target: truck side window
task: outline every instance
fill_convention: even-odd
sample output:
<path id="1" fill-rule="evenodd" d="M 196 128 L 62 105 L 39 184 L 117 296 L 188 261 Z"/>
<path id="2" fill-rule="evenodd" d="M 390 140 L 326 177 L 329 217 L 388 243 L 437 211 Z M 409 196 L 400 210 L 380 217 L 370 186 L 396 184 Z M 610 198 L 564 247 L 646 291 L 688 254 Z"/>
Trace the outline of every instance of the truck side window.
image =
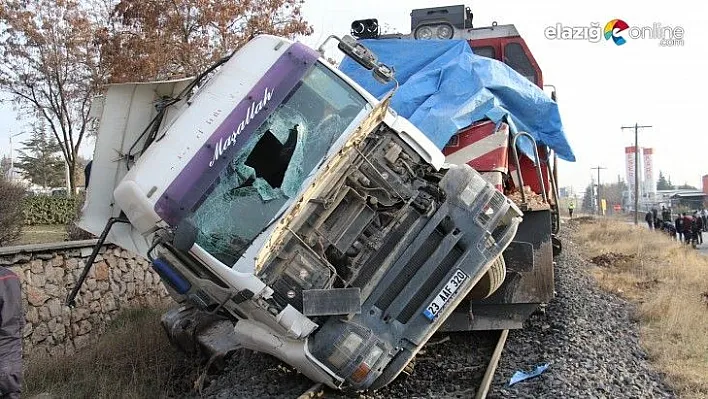
<path id="1" fill-rule="evenodd" d="M 479 47 L 473 48 L 473 53 L 479 56 L 495 59 L 496 59 L 496 55 L 495 48 L 492 46 L 483 46 Z"/>
<path id="2" fill-rule="evenodd" d="M 521 44 L 517 43 L 507 43 L 504 49 L 504 62 L 512 68 L 535 84 L 537 84 L 538 76 L 530 60 L 527 56 Z"/>

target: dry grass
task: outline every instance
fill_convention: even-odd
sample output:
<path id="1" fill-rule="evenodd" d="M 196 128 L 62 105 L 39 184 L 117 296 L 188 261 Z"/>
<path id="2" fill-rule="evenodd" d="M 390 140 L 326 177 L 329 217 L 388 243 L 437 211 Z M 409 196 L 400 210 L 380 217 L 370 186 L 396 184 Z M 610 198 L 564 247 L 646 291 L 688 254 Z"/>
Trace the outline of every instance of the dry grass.
<path id="1" fill-rule="evenodd" d="M 107 331 L 96 344 L 79 351 L 75 355 L 61 358 L 37 358 L 28 360 L 25 374 L 24 397 L 30 398 L 39 394 L 44 398 L 156 398 L 182 397 L 189 389 L 196 376 L 195 363 L 188 359 L 171 346 L 159 322 L 161 311 L 153 309 L 137 309 L 123 312 L 112 322 Z"/>
<path id="2" fill-rule="evenodd" d="M 22 228 L 20 238 L 7 245 L 18 245 L 33 244 L 48 243 L 61 242 L 67 239 L 66 225 L 37 225 L 35 226 L 23 226 Z"/>
<path id="3" fill-rule="evenodd" d="M 637 303 L 642 342 L 655 364 L 664 372 L 683 397 L 692 398 L 708 398 L 708 257 L 691 248 L 671 240 L 665 235 L 618 221 L 603 220 L 581 223 L 577 240 L 584 254 L 588 259 L 603 254 L 612 253 L 630 256 L 609 266 L 593 267 L 591 271 L 601 287 Z"/>

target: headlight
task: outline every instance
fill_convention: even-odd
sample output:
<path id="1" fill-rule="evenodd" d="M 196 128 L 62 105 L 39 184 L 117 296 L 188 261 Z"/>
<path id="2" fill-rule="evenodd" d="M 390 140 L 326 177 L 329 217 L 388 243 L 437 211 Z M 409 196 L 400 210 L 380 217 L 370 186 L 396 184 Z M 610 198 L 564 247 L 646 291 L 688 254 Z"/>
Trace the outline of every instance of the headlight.
<path id="1" fill-rule="evenodd" d="M 414 37 L 419 40 L 429 40 L 433 38 L 433 29 L 429 26 L 423 26 L 416 29 Z"/>
<path id="2" fill-rule="evenodd" d="M 345 337 L 334 345 L 334 350 L 329 357 L 328 360 L 332 365 L 340 369 L 353 360 L 354 354 L 362 343 L 364 338 L 352 332 L 351 332 Z"/>
<path id="3" fill-rule="evenodd" d="M 443 25 L 438 26 L 436 31 L 438 39 L 451 39 L 453 35 L 453 31 L 452 27 L 446 24 L 441 24 Z"/>
<path id="4" fill-rule="evenodd" d="M 438 23 L 436 24 L 427 24 L 418 26 L 415 30 L 414 34 L 414 38 L 418 40 L 424 40 L 439 39 L 444 40 L 451 39 L 454 35 L 454 30 L 453 26 L 448 23 Z"/>
<path id="5" fill-rule="evenodd" d="M 366 29 L 364 25 L 361 21 L 356 21 L 352 23 L 351 28 L 351 33 L 357 37 L 366 31 Z"/>
<path id="6" fill-rule="evenodd" d="M 352 22 L 351 27 L 351 32 L 352 36 L 363 39 L 371 39 L 379 37 L 380 31 L 378 21 L 377 19 L 365 19 L 363 20 L 357 20 Z"/>

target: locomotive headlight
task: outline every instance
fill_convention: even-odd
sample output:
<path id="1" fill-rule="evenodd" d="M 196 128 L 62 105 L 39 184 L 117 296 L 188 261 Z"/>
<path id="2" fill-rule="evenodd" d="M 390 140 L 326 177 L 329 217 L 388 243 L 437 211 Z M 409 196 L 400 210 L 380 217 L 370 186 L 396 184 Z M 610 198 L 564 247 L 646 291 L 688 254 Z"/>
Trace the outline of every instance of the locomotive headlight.
<path id="1" fill-rule="evenodd" d="M 446 24 L 442 24 L 437 27 L 436 32 L 438 40 L 439 39 L 451 39 L 453 36 L 453 30 L 452 26 Z"/>
<path id="2" fill-rule="evenodd" d="M 428 40 L 433 39 L 433 35 L 434 33 L 432 27 L 428 26 L 422 26 L 417 28 L 414 35 L 415 39 L 420 40 Z"/>
<path id="3" fill-rule="evenodd" d="M 441 22 L 443 23 L 423 24 L 418 26 L 415 30 L 414 35 L 415 39 L 422 40 L 426 40 L 437 39 L 444 40 L 451 39 L 454 34 L 454 30 L 453 26 L 448 23 Z"/>

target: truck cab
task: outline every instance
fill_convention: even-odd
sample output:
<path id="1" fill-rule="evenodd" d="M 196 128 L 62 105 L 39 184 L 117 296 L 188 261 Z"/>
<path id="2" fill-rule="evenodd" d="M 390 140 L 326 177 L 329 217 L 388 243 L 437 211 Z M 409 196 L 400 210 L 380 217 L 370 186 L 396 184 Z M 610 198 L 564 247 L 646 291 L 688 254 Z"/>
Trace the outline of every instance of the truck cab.
<path id="1" fill-rule="evenodd" d="M 213 70 L 190 80 L 112 85 L 94 109 L 100 123 L 81 227 L 148 259 L 178 306 L 163 316 L 163 325 L 173 341 L 189 351 L 197 348 L 214 359 L 242 347 L 275 355 L 313 380 L 335 388 L 376 389 L 392 381 L 439 328 L 511 243 L 521 221 L 522 210 L 467 164 L 451 165 L 426 136 L 389 107 L 389 97 L 376 99 L 306 45 L 267 35 L 256 37 Z M 363 53 L 365 48 L 344 45 L 352 55 Z M 121 221 L 111 230 L 102 228 L 108 219 Z"/>

